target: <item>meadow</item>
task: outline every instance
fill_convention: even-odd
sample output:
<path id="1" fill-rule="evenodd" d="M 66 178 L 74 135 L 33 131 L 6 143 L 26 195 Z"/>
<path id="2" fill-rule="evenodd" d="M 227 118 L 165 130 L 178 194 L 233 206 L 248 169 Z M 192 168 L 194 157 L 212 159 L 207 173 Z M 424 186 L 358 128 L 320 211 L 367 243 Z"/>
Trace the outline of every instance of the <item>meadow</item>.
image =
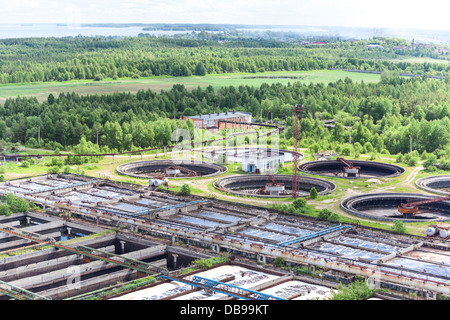
<path id="1" fill-rule="evenodd" d="M 376 82 L 380 81 L 380 75 L 340 71 L 341 70 L 317 70 L 313 71 L 272 72 L 252 73 L 234 73 L 199 76 L 179 77 L 165 76 L 134 79 L 125 78 L 116 80 L 108 79 L 97 81 L 76 80 L 64 82 L 55 82 L 0 85 L 0 104 L 3 104 L 8 97 L 17 97 L 32 96 L 36 97 L 39 102 L 45 101 L 50 93 L 56 96 L 61 93 L 74 92 L 81 95 L 108 94 L 119 92 L 126 92 L 135 93 L 140 90 L 145 90 L 150 89 L 156 92 L 169 89 L 176 84 L 182 84 L 188 89 L 199 87 L 206 87 L 210 85 L 217 91 L 222 87 L 246 85 L 258 87 L 265 83 L 271 84 L 278 83 L 285 85 L 299 81 L 305 83 L 327 83 L 345 79 L 347 77 L 356 82 L 363 81 L 367 83 Z"/>

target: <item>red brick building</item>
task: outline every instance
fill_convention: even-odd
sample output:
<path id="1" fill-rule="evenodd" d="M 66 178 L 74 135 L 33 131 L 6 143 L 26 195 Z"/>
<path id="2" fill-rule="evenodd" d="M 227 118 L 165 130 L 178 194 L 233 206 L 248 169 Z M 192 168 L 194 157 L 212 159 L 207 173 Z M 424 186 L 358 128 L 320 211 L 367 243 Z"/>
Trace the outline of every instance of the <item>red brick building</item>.
<path id="1" fill-rule="evenodd" d="M 251 113 L 246 112 L 234 111 L 227 111 L 229 112 L 209 114 L 196 116 L 182 116 L 183 120 L 191 119 L 194 123 L 194 127 L 198 128 L 211 129 L 219 129 L 227 128 L 248 129 L 249 125 L 245 125 L 252 122 L 252 117 Z"/>

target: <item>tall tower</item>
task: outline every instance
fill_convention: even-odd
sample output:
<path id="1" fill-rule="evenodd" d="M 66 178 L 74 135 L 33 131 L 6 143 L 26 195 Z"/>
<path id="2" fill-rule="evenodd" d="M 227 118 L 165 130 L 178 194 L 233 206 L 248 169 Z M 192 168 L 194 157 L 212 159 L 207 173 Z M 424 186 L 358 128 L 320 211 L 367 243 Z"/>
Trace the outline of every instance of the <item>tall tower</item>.
<path id="1" fill-rule="evenodd" d="M 294 170 L 292 184 L 292 198 L 296 199 L 298 197 L 299 187 L 299 179 L 298 172 L 299 160 L 299 156 L 298 149 L 301 138 L 301 131 L 300 133 L 301 125 L 300 123 L 301 119 L 301 113 L 303 110 L 303 105 L 296 104 L 293 108 L 294 118 L 294 126 L 293 130 L 294 144 L 294 156 L 293 154 Z"/>
<path id="2" fill-rule="evenodd" d="M 415 46 L 414 39 L 413 37 L 411 45 L 411 50 L 415 50 Z"/>

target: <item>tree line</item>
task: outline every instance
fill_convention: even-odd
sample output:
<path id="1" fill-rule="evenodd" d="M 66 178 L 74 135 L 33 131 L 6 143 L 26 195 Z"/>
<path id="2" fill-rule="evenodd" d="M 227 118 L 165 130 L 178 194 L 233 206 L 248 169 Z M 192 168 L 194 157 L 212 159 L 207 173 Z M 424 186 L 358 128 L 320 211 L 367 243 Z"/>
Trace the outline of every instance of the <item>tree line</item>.
<path id="1" fill-rule="evenodd" d="M 398 54 L 391 48 L 384 50 L 373 50 L 366 47 L 366 41 L 359 41 L 355 43 L 339 42 L 320 47 L 271 41 L 270 43 L 253 39 L 235 39 L 223 42 L 209 40 L 145 37 L 132 38 L 92 37 L 77 37 L 73 38 L 0 39 L 0 84 L 80 80 L 95 80 L 160 76 L 184 76 L 214 74 L 237 72 L 292 71 L 322 70 L 329 68 L 339 68 L 363 70 L 395 70 L 408 73 L 445 76 L 449 74 L 450 64 L 425 62 L 415 63 L 397 60 Z"/>

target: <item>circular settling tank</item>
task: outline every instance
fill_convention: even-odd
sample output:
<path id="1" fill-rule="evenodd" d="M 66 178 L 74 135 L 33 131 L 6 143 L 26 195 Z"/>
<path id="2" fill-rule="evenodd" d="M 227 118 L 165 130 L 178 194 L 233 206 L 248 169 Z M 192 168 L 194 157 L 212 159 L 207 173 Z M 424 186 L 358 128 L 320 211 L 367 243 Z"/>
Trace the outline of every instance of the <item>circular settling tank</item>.
<path id="1" fill-rule="evenodd" d="M 288 197 L 292 196 L 292 187 L 293 175 L 274 175 L 273 180 L 271 175 L 235 175 L 220 179 L 214 182 L 214 186 L 216 189 L 236 195 L 263 197 Z M 299 196 L 308 197 L 313 186 L 317 190 L 319 195 L 324 195 L 335 190 L 336 186 L 334 183 L 325 180 L 309 177 L 303 177 L 299 177 Z"/>
<path id="2" fill-rule="evenodd" d="M 320 160 L 318 161 L 307 162 L 299 165 L 299 170 L 311 174 L 335 177 L 348 178 L 352 179 L 357 178 L 373 178 L 377 177 L 381 178 L 386 177 L 395 177 L 399 176 L 405 172 L 405 169 L 399 166 L 395 165 L 378 162 L 358 160 L 349 160 L 353 166 L 353 168 L 348 166 L 346 163 L 338 160 Z"/>
<path id="3" fill-rule="evenodd" d="M 138 161 L 125 164 L 118 166 L 116 170 L 121 174 L 139 178 L 159 177 L 172 178 L 200 177 L 213 176 L 223 173 L 227 171 L 227 167 L 222 165 L 213 163 L 189 161 L 183 162 L 168 160 L 151 160 L 149 161 Z"/>
<path id="4" fill-rule="evenodd" d="M 374 219 L 384 221 L 402 220 L 410 222 L 427 221 L 450 221 L 450 201 L 429 201 L 441 199 L 443 196 L 435 196 L 422 194 L 400 193 L 379 193 L 377 194 L 367 194 L 354 196 L 344 199 L 341 203 L 341 208 L 348 213 L 364 218 Z M 409 213 L 399 213 L 399 206 L 403 203 L 415 203 L 416 205 L 409 207 L 416 208 Z"/>
<path id="5" fill-rule="evenodd" d="M 444 195 L 450 195 L 450 175 L 439 175 L 437 176 L 432 176 L 421 178 L 416 181 L 416 186 L 424 190 L 434 193 L 436 193 Z"/>

